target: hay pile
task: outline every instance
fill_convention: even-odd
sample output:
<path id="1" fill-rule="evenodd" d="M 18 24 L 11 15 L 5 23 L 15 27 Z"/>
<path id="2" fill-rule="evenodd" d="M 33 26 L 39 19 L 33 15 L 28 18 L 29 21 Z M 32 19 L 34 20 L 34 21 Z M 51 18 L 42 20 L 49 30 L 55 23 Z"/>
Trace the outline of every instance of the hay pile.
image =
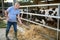
<path id="1" fill-rule="evenodd" d="M 35 26 L 34 28 L 31 24 L 31 28 L 29 30 L 25 30 L 25 33 L 23 34 L 22 35 L 19 31 L 18 34 L 18 39 L 21 40 L 48 40 L 43 37 L 42 36 L 39 32 L 42 30 L 38 30 L 40 29 Z"/>
<path id="2" fill-rule="evenodd" d="M 56 39 L 56 31 L 49 30 L 49 29 L 38 26 L 39 25 L 30 24 L 29 26 L 31 27 L 28 29 L 23 30 L 26 32 L 22 34 L 18 29 L 18 35 L 17 35 L 19 40 L 50 40 L 47 38 L 50 37 L 51 37 L 55 39 Z M 11 35 L 13 35 L 13 30 L 10 31 Z M 44 37 L 44 35 L 49 35 L 47 36 L 49 37 Z"/>

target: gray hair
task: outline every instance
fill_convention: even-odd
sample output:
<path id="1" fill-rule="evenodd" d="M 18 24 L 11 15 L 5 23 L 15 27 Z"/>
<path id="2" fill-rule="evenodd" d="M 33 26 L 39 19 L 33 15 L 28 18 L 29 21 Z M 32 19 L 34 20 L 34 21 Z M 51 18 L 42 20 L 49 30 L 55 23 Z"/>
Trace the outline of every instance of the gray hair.
<path id="1" fill-rule="evenodd" d="M 17 2 L 13 5 L 19 4 L 20 6 L 20 4 L 21 3 Z"/>

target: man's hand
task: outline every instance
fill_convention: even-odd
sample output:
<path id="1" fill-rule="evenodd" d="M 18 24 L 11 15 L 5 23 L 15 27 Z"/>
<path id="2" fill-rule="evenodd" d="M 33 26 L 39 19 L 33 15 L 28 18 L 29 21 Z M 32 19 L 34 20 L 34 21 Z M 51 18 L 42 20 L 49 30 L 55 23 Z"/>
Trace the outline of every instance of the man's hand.
<path id="1" fill-rule="evenodd" d="M 21 20 L 18 22 L 21 24 L 23 24 Z"/>
<path id="2" fill-rule="evenodd" d="M 6 9 L 5 14 L 5 18 L 7 22 L 8 20 L 8 11 Z"/>
<path id="3" fill-rule="evenodd" d="M 18 17 L 19 24 L 23 25 L 22 24 L 24 23 L 22 23 L 20 15 L 18 13 L 17 19 Z"/>
<path id="4" fill-rule="evenodd" d="M 6 21 L 8 21 L 8 19 L 10 18 L 6 17 Z"/>

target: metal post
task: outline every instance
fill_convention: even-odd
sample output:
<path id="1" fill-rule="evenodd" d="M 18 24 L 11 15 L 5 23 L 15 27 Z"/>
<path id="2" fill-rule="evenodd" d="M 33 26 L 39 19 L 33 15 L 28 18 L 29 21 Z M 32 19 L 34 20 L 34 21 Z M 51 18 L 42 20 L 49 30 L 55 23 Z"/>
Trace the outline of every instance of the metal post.
<path id="1" fill-rule="evenodd" d="M 16 2 L 16 0 L 13 0 L 13 6 Z"/>
<path id="2" fill-rule="evenodd" d="M 27 19 L 29 20 L 28 16 L 28 12 L 29 8 L 28 10 L 29 7 L 27 7 Z M 30 27 L 29 24 L 28 20 L 27 23 L 28 29 Z"/>
<path id="3" fill-rule="evenodd" d="M 58 6 L 59 10 L 59 17 L 60 15 L 60 5 Z"/>
<path id="4" fill-rule="evenodd" d="M 4 14 L 3 15 L 4 12 L 4 0 L 1 0 L 2 4 L 2 17 Z"/>
<path id="5" fill-rule="evenodd" d="M 46 0 L 47 4 L 49 4 L 51 3 L 47 0 Z M 49 9 L 49 5 L 47 8 Z"/>
<path id="6" fill-rule="evenodd" d="M 27 8 L 27 18 L 28 20 L 28 6 Z M 29 25 L 27 20 L 27 26 Z"/>
<path id="7" fill-rule="evenodd" d="M 58 32 L 59 26 L 59 17 L 57 20 L 57 40 L 59 39 L 58 35 L 59 37 L 59 30 Z M 60 15 L 60 5 L 58 5 L 58 18 Z"/>

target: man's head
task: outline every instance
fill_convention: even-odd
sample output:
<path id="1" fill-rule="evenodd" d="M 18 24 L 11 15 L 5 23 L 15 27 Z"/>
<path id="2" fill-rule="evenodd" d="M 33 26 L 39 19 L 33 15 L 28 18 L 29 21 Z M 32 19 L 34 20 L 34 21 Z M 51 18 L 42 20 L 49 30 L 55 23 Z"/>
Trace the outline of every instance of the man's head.
<path id="1" fill-rule="evenodd" d="M 19 9 L 20 7 L 20 5 L 17 1 L 14 6 L 16 8 L 14 9 Z"/>

